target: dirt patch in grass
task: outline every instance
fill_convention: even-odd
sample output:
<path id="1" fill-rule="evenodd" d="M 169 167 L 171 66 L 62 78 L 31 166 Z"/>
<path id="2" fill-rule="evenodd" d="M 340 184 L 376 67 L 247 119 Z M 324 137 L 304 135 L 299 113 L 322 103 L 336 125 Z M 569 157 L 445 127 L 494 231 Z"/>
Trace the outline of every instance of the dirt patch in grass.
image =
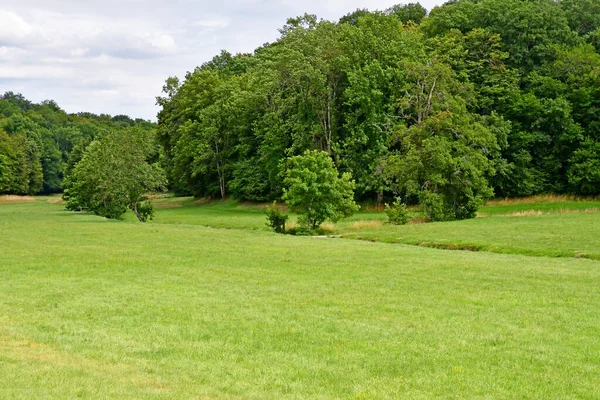
<path id="1" fill-rule="evenodd" d="M 0 196 L 0 204 L 7 204 L 24 203 L 35 202 L 35 198 L 31 196 L 27 196 L 7 195 L 2 195 L 4 196 Z"/>

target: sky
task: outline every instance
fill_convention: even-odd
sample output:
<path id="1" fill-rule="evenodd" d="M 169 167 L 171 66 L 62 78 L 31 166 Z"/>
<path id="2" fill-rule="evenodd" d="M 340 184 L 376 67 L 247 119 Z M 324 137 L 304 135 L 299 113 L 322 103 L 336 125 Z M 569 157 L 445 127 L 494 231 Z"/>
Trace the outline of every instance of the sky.
<path id="1" fill-rule="evenodd" d="M 89 111 L 94 113 L 125 114 L 135 118 L 155 120 L 158 109 L 154 100 L 161 92 L 165 79 L 170 76 L 183 77 L 186 72 L 207 61 L 224 49 L 232 53 L 251 52 L 262 44 L 275 41 L 279 37 L 278 28 L 283 26 L 288 18 L 310 13 L 324 19 L 335 20 L 358 8 L 382 10 L 403 1 L 385 0 L 223 0 L 218 1 L 192 0 L 0 0 L 0 93 L 11 91 L 21 93 L 30 100 L 36 102 L 52 98 L 67 112 Z M 440 0 L 425 0 L 420 3 L 429 10 L 444 1 Z"/>

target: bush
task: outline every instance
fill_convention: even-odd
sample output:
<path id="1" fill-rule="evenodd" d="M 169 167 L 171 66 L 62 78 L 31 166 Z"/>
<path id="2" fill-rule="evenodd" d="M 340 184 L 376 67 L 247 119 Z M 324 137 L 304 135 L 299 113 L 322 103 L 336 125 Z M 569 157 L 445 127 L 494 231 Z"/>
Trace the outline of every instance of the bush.
<path id="1" fill-rule="evenodd" d="M 283 173 L 285 185 L 283 199 L 291 210 L 301 215 L 298 222 L 308 230 L 314 231 L 324 222 L 329 219 L 333 222 L 350 216 L 360 208 L 354 201 L 354 192 L 355 184 L 349 173 L 344 173 L 340 176 L 329 154 L 323 151 L 305 151 L 303 155 L 292 157 L 285 164 L 286 169 Z"/>
<path id="2" fill-rule="evenodd" d="M 402 203 L 398 197 L 391 206 L 386 203 L 385 206 L 385 211 L 388 217 L 388 223 L 395 225 L 404 225 L 408 223 L 410 219 L 408 215 L 408 210 L 406 204 Z"/>
<path id="3" fill-rule="evenodd" d="M 287 229 L 285 233 L 290 235 L 297 236 L 311 236 L 316 233 L 305 224 L 294 224 L 288 228 Z"/>
<path id="4" fill-rule="evenodd" d="M 142 198 L 142 201 L 134 204 L 132 208 L 139 221 L 146 222 L 153 219 L 155 214 L 154 209 L 151 202 L 146 199 L 147 198 Z"/>
<path id="5" fill-rule="evenodd" d="M 265 210 L 267 217 L 267 226 L 271 227 L 276 233 L 285 234 L 286 232 L 286 227 L 285 225 L 288 218 L 288 215 L 283 212 L 275 201 L 272 206 L 267 206 Z"/>

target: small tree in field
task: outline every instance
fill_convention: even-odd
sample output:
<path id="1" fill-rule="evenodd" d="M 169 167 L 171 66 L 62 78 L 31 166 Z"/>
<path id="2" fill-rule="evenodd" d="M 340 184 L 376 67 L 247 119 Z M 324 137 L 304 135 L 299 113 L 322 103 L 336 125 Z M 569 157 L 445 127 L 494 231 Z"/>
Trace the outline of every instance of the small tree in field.
<path id="1" fill-rule="evenodd" d="M 388 223 L 395 225 L 403 225 L 407 224 L 410 220 L 406 204 L 402 203 L 401 198 L 396 198 L 392 205 L 385 203 L 385 211 L 388 217 Z"/>
<path id="2" fill-rule="evenodd" d="M 87 147 L 81 160 L 75 166 L 72 172 L 65 181 L 65 192 L 63 197 L 67 202 L 67 210 L 87 210 L 107 218 L 118 218 L 130 208 L 142 223 L 153 218 L 153 208 L 144 194 L 158 189 L 165 184 L 164 172 L 155 164 L 149 164 L 147 161 L 153 150 L 153 143 L 152 132 L 134 129 L 123 131 L 110 133 L 100 139 L 93 142 Z"/>
<path id="3" fill-rule="evenodd" d="M 312 230 L 317 228 L 328 219 L 335 222 L 342 218 L 350 216 L 359 208 L 353 199 L 355 185 L 349 173 L 344 173 L 340 177 L 328 153 L 321 151 L 307 151 L 302 155 L 293 157 L 287 160 L 284 181 L 285 185 L 283 199 L 291 210 L 300 214 L 300 225 Z"/>
<path id="4" fill-rule="evenodd" d="M 266 215 L 268 220 L 267 225 L 272 228 L 274 232 L 283 234 L 286 233 L 286 222 L 288 219 L 288 215 L 283 212 L 275 201 L 272 206 L 267 206 L 265 210 Z"/>

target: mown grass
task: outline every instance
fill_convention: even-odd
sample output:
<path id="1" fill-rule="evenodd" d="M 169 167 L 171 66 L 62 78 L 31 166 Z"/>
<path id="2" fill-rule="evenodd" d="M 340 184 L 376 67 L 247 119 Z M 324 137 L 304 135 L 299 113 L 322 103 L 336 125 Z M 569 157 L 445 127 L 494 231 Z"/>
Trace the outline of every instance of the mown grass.
<path id="1" fill-rule="evenodd" d="M 386 223 L 386 215 L 382 212 L 361 212 L 336 224 L 328 224 L 326 234 L 340 235 L 344 238 L 407 244 L 448 249 L 480 251 L 536 256 L 589 258 L 600 260 L 600 201 L 555 196 L 551 198 L 526 199 L 494 202 L 481 208 L 481 218 L 464 221 L 437 223 L 416 223 L 403 226 L 394 226 Z M 159 212 L 156 217 L 156 224 L 191 224 L 222 228 L 268 230 L 262 206 L 244 204 L 230 200 L 223 202 L 218 201 L 198 204 L 191 198 L 169 198 L 158 201 Z M 295 219 L 292 215 L 290 223 L 294 224 Z"/>
<path id="2" fill-rule="evenodd" d="M 234 204 L 208 212 L 209 207 L 190 208 L 191 214 L 169 214 L 177 208 L 158 209 L 156 224 L 141 224 L 130 221 L 109 221 L 95 216 L 64 212 L 61 205 L 41 201 L 0 206 L 0 398 L 31 398 L 264 399 L 499 398 L 598 398 L 600 369 L 600 265 L 597 261 L 449 251 L 351 240 L 283 236 L 260 230 L 218 229 L 195 225 L 197 219 L 213 215 L 216 222 L 245 208 Z M 446 233 L 457 228 L 448 223 Z M 252 217 L 259 210 L 247 210 Z"/>
<path id="3" fill-rule="evenodd" d="M 464 221 L 397 226 L 383 225 L 377 228 L 365 229 L 355 232 L 343 233 L 344 237 L 392 243 L 400 243 L 459 250 L 484 251 L 499 253 L 528 255 L 532 256 L 589 258 L 600 260 L 600 214 L 547 214 L 524 217 L 518 216 L 508 217 L 500 216 Z"/>
<path id="4" fill-rule="evenodd" d="M 502 215 L 510 216 L 517 215 L 534 215 L 538 212 L 544 214 L 581 213 L 600 212 L 600 199 L 594 198 L 580 198 L 571 196 L 567 196 L 545 195 L 547 196 L 536 196 L 519 199 L 502 199 L 489 201 L 487 205 L 480 210 L 479 215 L 483 217 L 485 216 Z"/>

